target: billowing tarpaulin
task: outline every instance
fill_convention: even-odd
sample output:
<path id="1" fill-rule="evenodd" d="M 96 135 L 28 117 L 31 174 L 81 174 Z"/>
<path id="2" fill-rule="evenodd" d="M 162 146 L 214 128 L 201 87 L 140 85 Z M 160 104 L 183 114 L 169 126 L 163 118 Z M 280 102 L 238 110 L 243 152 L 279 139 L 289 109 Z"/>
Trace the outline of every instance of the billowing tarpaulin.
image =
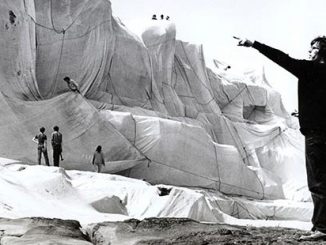
<path id="1" fill-rule="evenodd" d="M 218 69 L 214 71 L 206 68 L 202 46 L 176 40 L 176 26 L 167 20 L 157 21 L 144 32 L 141 39 L 133 34 L 117 19 L 112 16 L 111 3 L 107 0 L 7 0 L 0 3 L 0 17 L 4 27 L 0 31 L 0 45 L 1 65 L 0 69 L 1 109 L 0 130 L 1 136 L 0 151 L 3 156 L 36 163 L 36 146 L 30 141 L 40 126 L 45 126 L 49 137 L 51 126 L 58 125 L 64 136 L 64 159 L 62 166 L 69 169 L 91 170 L 90 162 L 92 153 L 97 145 L 102 145 L 107 162 L 104 172 L 115 172 L 124 170 L 123 174 L 157 183 L 210 188 L 229 194 L 243 195 L 261 199 L 273 199 L 284 198 L 300 200 L 307 199 L 302 137 L 297 129 L 296 119 L 290 116 L 283 107 L 280 95 L 270 87 L 263 73 L 234 74 L 231 70 Z M 71 92 L 63 80 L 66 75 L 77 81 L 81 94 Z"/>
<path id="2" fill-rule="evenodd" d="M 58 124 L 63 135 L 63 151 L 64 161 L 61 162 L 61 166 L 70 169 L 93 170 L 91 163 L 93 153 L 97 145 L 103 145 L 106 160 L 114 162 L 124 160 L 120 165 L 126 164 L 129 168 L 131 159 L 134 165 L 142 160 L 146 161 L 142 154 L 118 131 L 90 104 L 85 100 L 83 96 L 70 92 L 68 92 L 48 100 L 36 101 L 23 101 L 8 97 L 2 94 L 0 99 L 1 103 L 0 112 L 3 115 L 0 126 L 1 141 L 0 146 L 2 155 L 8 157 L 13 157 L 29 162 L 35 162 L 37 154 L 37 146 L 30 140 L 38 133 L 38 129 L 42 126 L 51 130 L 54 123 Z M 48 148 L 50 151 L 50 140 L 48 140 Z M 109 171 L 112 166 L 108 166 Z M 50 134 L 46 132 L 49 138 Z M 112 167 L 115 171 L 115 166 Z"/>

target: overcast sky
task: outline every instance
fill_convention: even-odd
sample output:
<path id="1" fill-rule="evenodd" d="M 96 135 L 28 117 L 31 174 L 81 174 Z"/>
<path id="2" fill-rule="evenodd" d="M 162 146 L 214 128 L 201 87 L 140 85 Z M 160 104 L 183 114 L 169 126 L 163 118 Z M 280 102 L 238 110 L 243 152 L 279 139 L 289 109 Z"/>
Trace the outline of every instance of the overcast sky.
<path id="1" fill-rule="evenodd" d="M 297 108 L 297 82 L 296 78 L 266 59 L 255 50 L 236 46 L 236 41 L 231 37 L 235 35 L 262 42 L 282 50 L 295 58 L 307 58 L 310 41 L 318 35 L 326 35 L 326 0 L 111 0 L 113 15 L 118 16 L 129 29 L 139 35 L 149 24 L 152 14 L 164 14 L 170 16 L 171 21 L 175 22 L 177 30 L 177 39 L 203 45 L 207 65 L 209 66 L 213 58 L 230 63 L 234 67 L 245 70 L 265 67 L 267 78 L 276 89 L 281 92 L 285 106 L 290 112 Z"/>

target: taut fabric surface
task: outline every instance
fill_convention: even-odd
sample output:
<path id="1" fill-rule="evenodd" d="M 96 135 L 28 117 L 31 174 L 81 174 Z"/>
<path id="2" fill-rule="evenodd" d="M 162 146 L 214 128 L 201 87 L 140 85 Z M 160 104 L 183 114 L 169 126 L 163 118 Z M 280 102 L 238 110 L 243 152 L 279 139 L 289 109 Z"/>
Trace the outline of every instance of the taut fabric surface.
<path id="1" fill-rule="evenodd" d="M 231 69 L 208 69 L 205 63 L 203 47 L 176 39 L 176 25 L 169 21 L 154 21 L 144 32 L 141 38 L 133 34 L 116 18 L 112 16 L 111 3 L 107 0 L 7 0 L 0 3 L 0 18 L 4 26 L 0 30 L 0 114 L 0 156 L 35 164 L 37 160 L 35 146 L 31 140 L 41 126 L 45 127 L 49 138 L 53 126 L 58 125 L 64 137 L 63 148 L 64 161 L 59 164 L 66 169 L 92 170 L 91 157 L 97 145 L 102 145 L 106 163 L 103 172 L 122 174 L 151 182 L 185 186 L 211 188 L 227 194 L 246 196 L 259 199 L 281 199 L 308 200 L 304 158 L 303 139 L 298 130 L 297 120 L 286 112 L 279 93 L 270 87 L 263 72 L 236 73 Z M 67 75 L 78 83 L 80 93 L 71 92 L 63 79 Z"/>

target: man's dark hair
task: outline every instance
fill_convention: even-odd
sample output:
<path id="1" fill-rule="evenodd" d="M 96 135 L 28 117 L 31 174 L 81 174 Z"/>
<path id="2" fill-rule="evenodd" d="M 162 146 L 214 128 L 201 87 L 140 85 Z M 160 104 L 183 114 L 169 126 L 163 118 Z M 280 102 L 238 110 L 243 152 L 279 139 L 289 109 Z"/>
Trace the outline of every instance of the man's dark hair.
<path id="1" fill-rule="evenodd" d="M 311 46 L 316 43 L 318 43 L 320 48 L 319 49 L 319 53 L 318 51 L 319 56 L 325 60 L 326 62 L 326 36 L 319 36 L 315 38 L 311 41 Z"/>
<path id="2" fill-rule="evenodd" d="M 63 80 L 67 82 L 71 81 L 70 80 L 70 77 L 66 77 L 68 76 L 64 77 L 64 79 Z"/>
<path id="3" fill-rule="evenodd" d="M 41 133 L 44 133 L 45 132 L 45 128 L 43 127 L 41 127 L 40 130 Z"/>
<path id="4" fill-rule="evenodd" d="M 53 129 L 55 131 L 59 131 L 59 127 L 58 126 L 54 126 Z"/>

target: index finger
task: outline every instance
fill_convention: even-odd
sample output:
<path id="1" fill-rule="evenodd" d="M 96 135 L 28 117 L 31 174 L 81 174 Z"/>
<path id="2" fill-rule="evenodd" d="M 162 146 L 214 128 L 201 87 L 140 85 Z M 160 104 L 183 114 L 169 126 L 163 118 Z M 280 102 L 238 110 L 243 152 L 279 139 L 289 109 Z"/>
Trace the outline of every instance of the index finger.
<path id="1" fill-rule="evenodd" d="M 235 36 L 232 37 L 235 39 L 240 40 L 240 38 Z"/>

